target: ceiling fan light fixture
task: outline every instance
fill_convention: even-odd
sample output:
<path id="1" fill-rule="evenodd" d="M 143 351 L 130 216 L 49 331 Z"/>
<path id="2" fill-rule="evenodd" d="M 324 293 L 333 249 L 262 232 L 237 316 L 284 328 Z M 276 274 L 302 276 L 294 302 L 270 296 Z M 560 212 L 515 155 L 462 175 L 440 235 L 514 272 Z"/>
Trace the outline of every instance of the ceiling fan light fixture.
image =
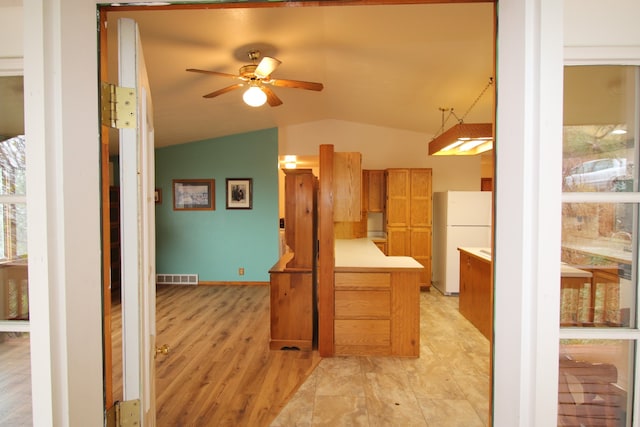
<path id="1" fill-rule="evenodd" d="M 254 107 L 258 107 L 264 105 L 267 100 L 267 96 L 259 87 L 255 86 L 251 86 L 244 92 L 243 97 L 244 102 L 248 105 Z"/>

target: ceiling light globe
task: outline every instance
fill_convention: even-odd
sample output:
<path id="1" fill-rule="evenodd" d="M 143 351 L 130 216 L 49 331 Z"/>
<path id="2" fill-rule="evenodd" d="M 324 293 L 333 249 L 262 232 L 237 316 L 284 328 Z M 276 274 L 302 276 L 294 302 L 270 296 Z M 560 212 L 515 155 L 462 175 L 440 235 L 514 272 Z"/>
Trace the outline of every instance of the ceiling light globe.
<path id="1" fill-rule="evenodd" d="M 244 92 L 243 97 L 244 102 L 248 105 L 253 107 L 257 107 L 261 106 L 266 102 L 267 98 L 266 94 L 258 87 L 252 85 L 248 90 Z"/>

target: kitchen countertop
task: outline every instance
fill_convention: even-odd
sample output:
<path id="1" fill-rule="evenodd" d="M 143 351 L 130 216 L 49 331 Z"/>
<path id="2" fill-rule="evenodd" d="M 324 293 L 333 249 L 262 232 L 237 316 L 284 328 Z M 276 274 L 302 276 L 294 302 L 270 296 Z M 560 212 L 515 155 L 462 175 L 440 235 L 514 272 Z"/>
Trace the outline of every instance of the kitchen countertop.
<path id="1" fill-rule="evenodd" d="M 424 267 L 412 257 L 404 256 L 387 256 L 379 250 L 370 238 L 360 238 L 356 239 L 335 239 L 335 271 L 381 271 L 404 270 L 422 270 Z"/>
<path id="2" fill-rule="evenodd" d="M 491 250 L 490 248 L 466 247 L 459 247 L 457 250 L 466 252 L 477 258 L 480 258 L 490 262 L 492 261 Z M 592 273 L 588 271 L 582 270 L 561 262 L 561 277 L 591 277 Z"/>
<path id="3" fill-rule="evenodd" d="M 466 252 L 473 256 L 490 262 L 492 261 L 491 250 L 490 248 L 482 247 L 458 247 L 458 250 Z"/>
<path id="4" fill-rule="evenodd" d="M 371 240 L 380 242 L 381 241 L 385 241 L 386 243 L 387 238 L 386 233 L 381 231 L 382 232 L 368 232 L 367 234 L 367 238 L 371 239 Z"/>

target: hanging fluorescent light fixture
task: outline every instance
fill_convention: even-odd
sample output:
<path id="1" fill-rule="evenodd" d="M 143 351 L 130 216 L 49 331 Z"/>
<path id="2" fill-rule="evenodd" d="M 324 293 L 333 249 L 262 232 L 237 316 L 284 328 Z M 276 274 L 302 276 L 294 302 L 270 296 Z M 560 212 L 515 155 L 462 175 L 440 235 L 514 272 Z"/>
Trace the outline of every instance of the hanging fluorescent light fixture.
<path id="1" fill-rule="evenodd" d="M 439 135 L 433 138 L 429 145 L 429 155 L 474 155 L 493 149 L 493 123 L 464 123 L 464 118 L 493 83 L 493 78 L 489 78 L 489 82 L 464 115 L 459 119 L 452 109 L 439 108 L 442 114 L 442 126 Z M 444 132 L 446 121 L 452 115 L 459 120 L 457 124 Z M 445 119 L 444 115 L 448 110 L 449 116 Z"/>

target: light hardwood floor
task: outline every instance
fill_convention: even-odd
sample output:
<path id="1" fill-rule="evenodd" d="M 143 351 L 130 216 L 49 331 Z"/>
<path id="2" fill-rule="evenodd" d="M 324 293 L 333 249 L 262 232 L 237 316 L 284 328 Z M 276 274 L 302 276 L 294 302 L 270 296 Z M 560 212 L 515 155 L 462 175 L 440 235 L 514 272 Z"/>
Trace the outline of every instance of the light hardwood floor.
<path id="1" fill-rule="evenodd" d="M 272 421 L 320 361 L 317 352 L 269 351 L 269 286 L 192 286 L 188 287 L 159 285 L 157 289 L 157 345 L 167 344 L 170 349 L 168 356 L 158 356 L 156 363 L 156 402 L 158 426 L 266 426 Z M 115 379 L 119 374 L 120 352 L 114 349 Z M 114 379 L 114 400 L 121 400 L 121 385 Z M 117 348 L 120 344 L 120 335 L 115 332 L 113 345 Z M 115 315 L 113 331 L 118 331 L 120 319 Z M 120 312 L 117 303 L 113 312 Z"/>
<path id="2" fill-rule="evenodd" d="M 326 358 L 321 361 L 316 352 L 269 351 L 269 289 L 265 286 L 180 287 L 176 286 L 158 286 L 157 321 L 158 345 L 167 344 L 172 349 L 167 357 L 159 356 L 156 363 L 157 422 L 159 426 L 369 426 L 388 425 L 445 426 L 481 426 L 487 424 L 489 379 L 489 346 L 487 340 L 458 313 L 456 297 L 444 297 L 435 290 L 421 293 L 421 357 L 417 359 L 382 358 Z M 0 387 L 3 391 L 0 401 L 0 425 L 15 426 L 30 425 L 28 341 L 23 338 L 20 345 L 0 343 Z M 24 404 L 16 409 L 4 390 L 9 390 Z M 114 351 L 114 363 L 119 364 L 119 351 Z M 10 357 L 20 365 L 5 365 Z M 121 393 L 121 387 L 115 383 L 114 393 Z M 4 366 L 14 366 L 7 376 Z M 120 319 L 114 317 L 114 332 Z M 119 337 L 116 333 L 114 343 L 119 346 Z"/>
<path id="3" fill-rule="evenodd" d="M 25 333 L 0 333 L 0 426 L 32 426 L 30 361 L 29 344 L 29 335 Z"/>

